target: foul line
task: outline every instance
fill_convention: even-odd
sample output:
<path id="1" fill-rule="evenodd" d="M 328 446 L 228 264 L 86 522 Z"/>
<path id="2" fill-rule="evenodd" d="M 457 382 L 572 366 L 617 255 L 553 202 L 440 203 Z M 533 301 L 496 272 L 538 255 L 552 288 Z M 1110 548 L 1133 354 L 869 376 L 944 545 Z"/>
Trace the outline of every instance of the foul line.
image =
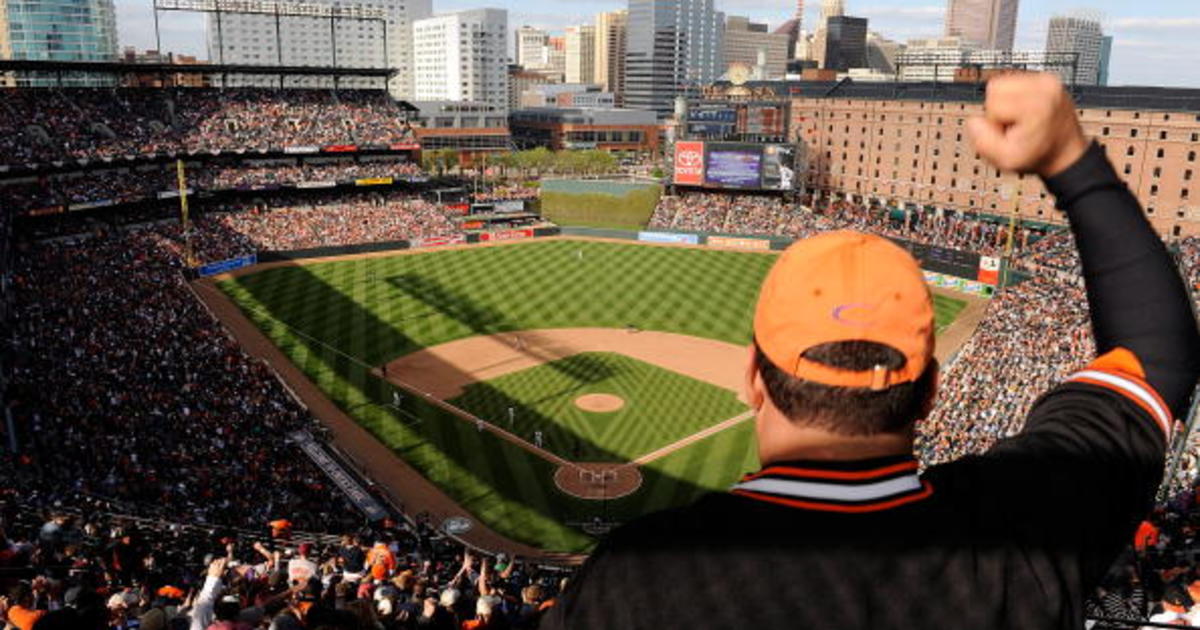
<path id="1" fill-rule="evenodd" d="M 753 418 L 755 414 L 751 409 L 736 416 L 681 439 L 675 442 L 632 460 L 628 465 L 644 465 L 713 435 L 719 433 L 739 424 L 748 419 Z"/>

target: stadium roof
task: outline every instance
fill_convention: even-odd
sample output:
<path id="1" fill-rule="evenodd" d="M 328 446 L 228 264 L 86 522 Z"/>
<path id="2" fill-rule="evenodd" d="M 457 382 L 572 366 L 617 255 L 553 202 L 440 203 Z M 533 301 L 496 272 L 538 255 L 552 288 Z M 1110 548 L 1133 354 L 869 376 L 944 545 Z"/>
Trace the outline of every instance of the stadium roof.
<path id="1" fill-rule="evenodd" d="M 30 60 L 0 60 L 0 72 L 35 72 L 51 74 L 63 73 L 118 74 L 249 74 L 280 76 L 295 75 L 318 76 L 343 76 L 389 78 L 398 72 L 394 68 L 351 68 L 308 66 L 250 65 L 232 64 L 182 64 Z"/>
<path id="2" fill-rule="evenodd" d="M 936 102 L 982 102 L 985 86 L 980 83 L 940 83 L 856 82 L 850 79 L 839 81 L 752 81 L 747 83 L 748 88 L 763 87 L 771 89 L 781 98 L 793 97 L 931 101 Z M 1200 112 L 1200 89 L 1132 86 L 1111 87 L 1099 86 L 1075 86 L 1071 91 L 1080 107 L 1101 108 Z"/>

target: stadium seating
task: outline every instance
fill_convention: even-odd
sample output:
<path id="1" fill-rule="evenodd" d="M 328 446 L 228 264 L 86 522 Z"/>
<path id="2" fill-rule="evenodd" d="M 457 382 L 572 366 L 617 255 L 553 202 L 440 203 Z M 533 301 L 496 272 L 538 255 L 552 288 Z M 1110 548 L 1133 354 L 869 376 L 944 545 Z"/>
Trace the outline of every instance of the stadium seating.
<path id="1" fill-rule="evenodd" d="M 289 147 L 339 145 L 387 145 L 412 139 L 412 131 L 398 105 L 383 91 L 354 91 L 243 89 L 220 90 L 200 89 L 159 90 L 155 89 L 10 89 L 0 91 L 0 165 L 12 166 L 72 159 L 92 160 L 111 157 L 203 152 L 277 150 Z"/>

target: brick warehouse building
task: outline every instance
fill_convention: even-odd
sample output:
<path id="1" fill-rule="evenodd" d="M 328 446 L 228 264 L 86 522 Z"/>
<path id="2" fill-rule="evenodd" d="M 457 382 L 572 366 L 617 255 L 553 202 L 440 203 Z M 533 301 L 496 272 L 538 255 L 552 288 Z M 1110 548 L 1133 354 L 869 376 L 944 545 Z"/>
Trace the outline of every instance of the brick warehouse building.
<path id="1" fill-rule="evenodd" d="M 807 186 L 813 189 L 883 200 L 897 205 L 907 203 L 1005 216 L 1011 212 L 1013 198 L 1003 199 L 1004 178 L 977 158 L 966 135 L 965 120 L 981 111 L 983 87 L 975 83 L 923 84 L 800 82 L 754 82 L 792 100 L 789 139 L 803 146 L 802 159 L 807 162 Z M 1086 133 L 1103 143 L 1116 167 L 1142 203 L 1156 229 L 1166 237 L 1200 235 L 1200 90 L 1192 89 L 1087 86 L 1074 90 Z M 1037 177 L 1023 177 L 1018 181 L 1017 210 L 1022 219 L 1043 222 L 1059 222 L 1061 218 Z"/>

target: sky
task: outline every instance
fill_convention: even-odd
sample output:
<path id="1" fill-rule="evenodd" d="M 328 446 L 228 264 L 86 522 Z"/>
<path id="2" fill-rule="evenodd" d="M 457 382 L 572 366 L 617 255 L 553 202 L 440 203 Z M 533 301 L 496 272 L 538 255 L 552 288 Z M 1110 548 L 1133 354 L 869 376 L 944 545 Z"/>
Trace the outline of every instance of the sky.
<path id="1" fill-rule="evenodd" d="M 1023 0 L 1019 10 L 1015 49 L 1022 50 L 1043 50 L 1049 17 L 1081 8 L 1098 11 L 1104 16 L 1105 32 L 1115 37 L 1110 70 L 1110 85 L 1150 85 L 1200 88 L 1200 11 L 1196 11 L 1196 0 Z M 432 0 L 435 13 L 483 6 L 508 9 L 510 30 L 527 24 L 559 32 L 569 25 L 592 22 L 596 13 L 626 7 L 625 0 Z M 869 18 L 869 28 L 895 40 L 942 35 L 945 0 L 846 0 L 847 14 Z M 160 29 L 164 50 L 206 57 L 203 17 L 193 14 L 160 12 Z M 154 48 L 152 0 L 116 0 L 121 45 L 141 49 Z M 729 14 L 743 15 L 775 25 L 789 18 L 795 7 L 795 0 L 716 0 L 717 8 Z M 820 0 L 807 0 L 806 26 L 816 23 Z"/>

